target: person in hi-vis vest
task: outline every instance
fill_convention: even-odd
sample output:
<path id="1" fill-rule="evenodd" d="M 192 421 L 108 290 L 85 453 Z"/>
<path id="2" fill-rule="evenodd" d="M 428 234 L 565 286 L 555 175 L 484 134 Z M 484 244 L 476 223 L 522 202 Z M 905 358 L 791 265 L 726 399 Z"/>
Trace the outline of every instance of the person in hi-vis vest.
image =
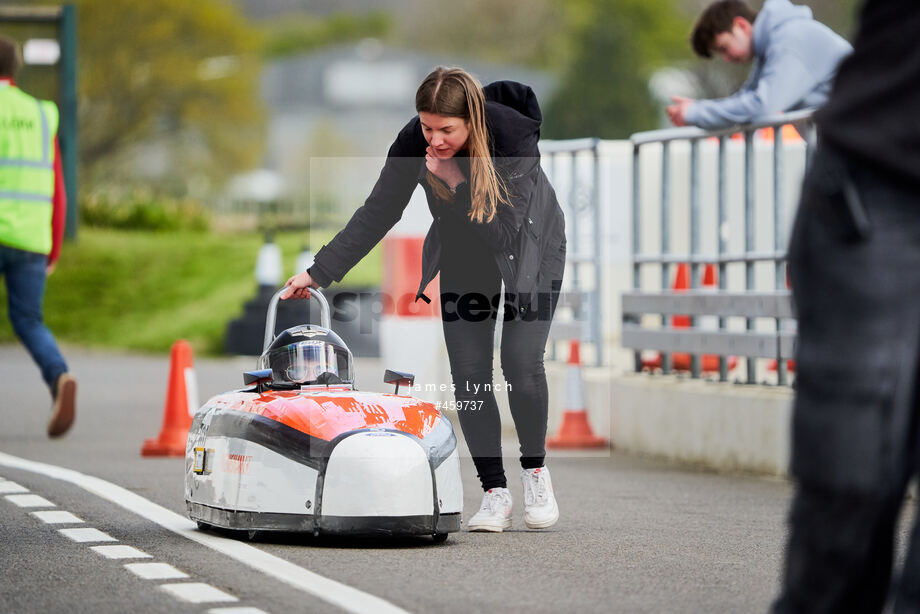
<path id="1" fill-rule="evenodd" d="M 0 36 L 0 274 L 5 280 L 8 297 L 8 312 L 13 329 L 40 368 L 42 377 L 50 389 L 53 401 L 51 417 L 47 429 L 50 437 L 62 436 L 71 426 L 75 417 L 76 380 L 71 374 L 53 336 L 43 322 L 42 308 L 46 276 L 52 272 L 59 255 L 66 214 L 66 201 L 59 149 L 56 135 L 59 119 L 58 109 L 53 102 L 40 101 L 16 87 L 14 78 L 22 62 L 18 44 L 13 40 Z"/>

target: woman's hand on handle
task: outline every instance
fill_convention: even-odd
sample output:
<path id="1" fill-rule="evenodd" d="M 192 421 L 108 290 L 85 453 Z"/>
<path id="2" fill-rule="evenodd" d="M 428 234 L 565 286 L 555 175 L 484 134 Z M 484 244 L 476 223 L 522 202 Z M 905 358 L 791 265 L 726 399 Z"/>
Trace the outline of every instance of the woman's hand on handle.
<path id="1" fill-rule="evenodd" d="M 282 300 L 291 298 L 304 299 L 310 299 L 310 288 L 318 288 L 319 286 L 312 278 L 308 272 L 303 272 L 290 277 L 285 284 L 285 288 L 280 296 Z"/>

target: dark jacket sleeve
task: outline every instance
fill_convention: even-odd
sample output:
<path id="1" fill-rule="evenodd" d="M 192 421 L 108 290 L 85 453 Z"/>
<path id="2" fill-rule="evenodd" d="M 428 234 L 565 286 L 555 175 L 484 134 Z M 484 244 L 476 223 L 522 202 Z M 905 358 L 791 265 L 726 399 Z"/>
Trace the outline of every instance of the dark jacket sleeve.
<path id="1" fill-rule="evenodd" d="M 368 253 L 399 220 L 416 187 L 421 166 L 424 162 L 425 142 L 416 117 L 402 129 L 389 150 L 385 164 L 371 193 L 363 205 L 353 215 L 345 227 L 326 245 L 319 250 L 309 271 L 314 280 L 321 286 L 326 287 L 334 281 L 341 281 L 348 271 Z"/>

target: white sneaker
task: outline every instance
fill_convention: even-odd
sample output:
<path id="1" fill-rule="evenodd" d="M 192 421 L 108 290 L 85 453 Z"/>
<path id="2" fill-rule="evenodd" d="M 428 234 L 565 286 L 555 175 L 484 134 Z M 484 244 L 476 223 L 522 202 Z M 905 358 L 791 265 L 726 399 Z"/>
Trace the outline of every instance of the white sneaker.
<path id="1" fill-rule="evenodd" d="M 537 469 L 522 469 L 521 476 L 524 493 L 524 518 L 526 526 L 531 529 L 541 529 L 553 526 L 559 518 L 559 511 L 554 495 L 550 475 L 548 470 L 545 466 Z"/>
<path id="2" fill-rule="evenodd" d="M 512 525 L 512 498 L 508 488 L 492 488 L 484 493 L 483 499 L 479 510 L 468 522 L 468 531 L 474 531 L 501 532 L 506 529 L 510 529 Z"/>

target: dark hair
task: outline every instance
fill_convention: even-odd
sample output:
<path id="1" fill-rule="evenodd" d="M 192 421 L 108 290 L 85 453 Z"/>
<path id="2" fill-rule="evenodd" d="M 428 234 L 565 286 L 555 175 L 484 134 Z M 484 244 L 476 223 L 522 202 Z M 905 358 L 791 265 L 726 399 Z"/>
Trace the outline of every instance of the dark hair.
<path id="1" fill-rule="evenodd" d="M 715 39 L 720 33 L 731 32 L 735 18 L 740 17 L 752 23 L 756 20 L 757 13 L 741 0 L 719 0 L 709 5 L 703 12 L 698 19 L 691 34 L 691 44 L 694 51 L 699 57 L 708 58 L 712 57 L 712 49 Z"/>
<path id="2" fill-rule="evenodd" d="M 22 60 L 18 43 L 11 39 L 4 36 L 0 36 L 0 77 L 14 78 L 22 64 Z"/>
<path id="3" fill-rule="evenodd" d="M 496 214 L 497 206 L 501 203 L 509 204 L 506 187 L 496 170 L 490 154 L 485 117 L 485 98 L 481 85 L 471 74 L 460 68 L 438 67 L 423 80 L 416 93 L 416 111 L 464 119 L 469 129 L 467 144 L 470 163 L 471 219 L 477 222 L 490 222 Z M 427 179 L 437 196 L 443 200 L 452 200 L 452 196 L 443 184 L 428 171 Z"/>

